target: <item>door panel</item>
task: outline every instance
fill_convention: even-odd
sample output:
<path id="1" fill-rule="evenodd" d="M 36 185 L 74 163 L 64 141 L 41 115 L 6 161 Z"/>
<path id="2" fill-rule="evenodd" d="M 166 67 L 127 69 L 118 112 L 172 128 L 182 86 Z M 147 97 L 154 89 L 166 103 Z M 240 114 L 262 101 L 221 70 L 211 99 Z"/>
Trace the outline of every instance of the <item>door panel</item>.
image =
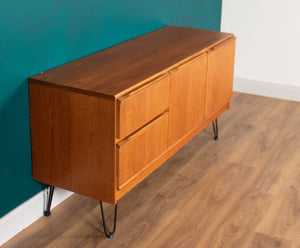
<path id="1" fill-rule="evenodd" d="M 206 77 L 207 55 L 206 53 L 178 67 L 171 71 L 170 92 L 169 126 L 169 146 L 173 144 L 194 128 L 198 124 L 204 119 L 205 87 Z"/>
<path id="2" fill-rule="evenodd" d="M 208 53 L 208 67 L 207 74 L 206 93 L 205 116 L 207 116 L 213 113 L 225 104 L 231 100 L 232 94 L 233 75 L 234 67 L 235 38 L 232 38 L 224 42 L 211 49 Z"/>

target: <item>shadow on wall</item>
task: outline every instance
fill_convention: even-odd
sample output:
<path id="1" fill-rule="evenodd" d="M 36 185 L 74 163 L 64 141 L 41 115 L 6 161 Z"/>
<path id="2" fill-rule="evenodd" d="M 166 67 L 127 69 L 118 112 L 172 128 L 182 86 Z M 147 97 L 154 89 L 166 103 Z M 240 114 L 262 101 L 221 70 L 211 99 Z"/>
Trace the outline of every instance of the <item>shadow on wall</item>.
<path id="1" fill-rule="evenodd" d="M 5 199 L 6 204 L 1 204 L 0 213 L 0 217 L 9 211 L 10 211 L 12 206 L 18 206 L 22 202 L 33 196 L 33 192 L 37 193 L 43 189 L 44 185 L 37 182 L 32 179 L 31 173 L 30 126 L 29 115 L 28 84 L 26 79 L 21 84 L 0 108 L 1 131 L 0 148 L 1 165 L 0 190 L 0 195 L 2 199 Z M 23 193 L 16 196 L 13 192 L 21 192 Z M 22 188 L 29 189 L 24 191 Z M 9 206 L 10 208 L 5 208 Z"/>

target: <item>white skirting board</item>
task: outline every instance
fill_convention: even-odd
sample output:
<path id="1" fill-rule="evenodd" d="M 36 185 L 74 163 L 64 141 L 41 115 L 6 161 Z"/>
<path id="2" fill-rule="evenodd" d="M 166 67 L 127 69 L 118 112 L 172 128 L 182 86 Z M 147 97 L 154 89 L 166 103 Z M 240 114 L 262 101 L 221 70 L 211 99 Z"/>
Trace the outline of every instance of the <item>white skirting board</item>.
<path id="1" fill-rule="evenodd" d="M 239 92 L 270 97 L 289 100 L 300 102 L 300 87 L 296 87 L 276 84 L 263 82 L 252 80 L 241 78 L 235 78 L 234 81 L 233 90 Z"/>
<path id="2" fill-rule="evenodd" d="M 44 204 L 44 196 L 47 196 L 47 189 L 45 189 L 17 207 L 1 218 L 0 219 L 0 246 L 6 242 L 18 233 L 43 216 Z M 55 188 L 51 209 L 52 209 L 73 194 L 73 192 L 67 191 L 59 188 Z"/>

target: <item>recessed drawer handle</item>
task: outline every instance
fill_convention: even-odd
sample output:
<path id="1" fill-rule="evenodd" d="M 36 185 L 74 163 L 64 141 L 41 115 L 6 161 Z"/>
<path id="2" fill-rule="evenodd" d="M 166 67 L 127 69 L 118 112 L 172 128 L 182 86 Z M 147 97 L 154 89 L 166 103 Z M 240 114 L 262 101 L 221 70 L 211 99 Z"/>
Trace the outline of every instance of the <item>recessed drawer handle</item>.
<path id="1" fill-rule="evenodd" d="M 120 103 L 126 101 L 126 99 L 133 95 L 134 95 L 142 91 L 147 89 L 149 87 L 153 86 L 153 84 L 154 84 L 158 81 L 162 80 L 163 78 L 168 77 L 170 73 L 167 73 L 154 79 L 148 82 L 140 87 L 136 89 L 135 89 L 132 91 L 123 96 L 119 97 L 117 101 Z"/>

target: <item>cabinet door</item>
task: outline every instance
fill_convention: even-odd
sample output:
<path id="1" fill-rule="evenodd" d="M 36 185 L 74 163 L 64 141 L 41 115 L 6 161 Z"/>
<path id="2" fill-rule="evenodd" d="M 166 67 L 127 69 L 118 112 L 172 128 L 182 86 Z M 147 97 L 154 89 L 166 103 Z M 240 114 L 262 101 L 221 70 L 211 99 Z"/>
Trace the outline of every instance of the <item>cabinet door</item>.
<path id="1" fill-rule="evenodd" d="M 211 49 L 208 53 L 208 63 L 207 74 L 206 93 L 205 116 L 207 116 L 213 113 L 225 104 L 229 102 L 232 96 L 233 73 L 234 67 L 235 38 L 234 37 Z"/>
<path id="2" fill-rule="evenodd" d="M 171 71 L 170 90 L 169 124 L 169 146 L 173 144 L 194 128 L 198 124 L 204 119 L 205 87 L 206 78 L 207 54 L 203 54 L 198 57 L 178 67 Z"/>

